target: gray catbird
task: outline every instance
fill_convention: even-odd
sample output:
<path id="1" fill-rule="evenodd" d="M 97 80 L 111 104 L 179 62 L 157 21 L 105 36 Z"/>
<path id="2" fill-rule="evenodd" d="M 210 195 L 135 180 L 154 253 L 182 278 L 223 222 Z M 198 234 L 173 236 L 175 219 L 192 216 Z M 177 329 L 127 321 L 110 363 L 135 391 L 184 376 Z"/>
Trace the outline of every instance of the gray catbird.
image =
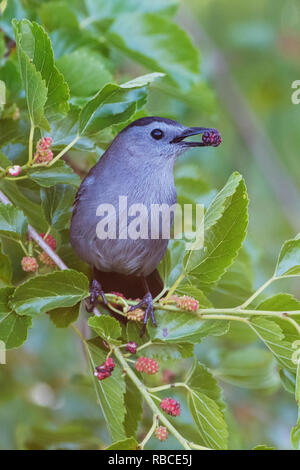
<path id="1" fill-rule="evenodd" d="M 151 223 L 150 216 L 146 221 L 149 237 L 131 239 L 126 232 L 130 219 L 124 209 L 120 209 L 120 196 L 126 197 L 127 207 L 134 207 L 133 204 L 141 204 L 149 210 L 152 204 L 166 204 L 170 207 L 176 203 L 177 196 L 174 184 L 173 168 L 176 158 L 186 150 L 192 147 L 211 146 L 218 146 L 221 141 L 220 133 L 215 129 L 196 127 L 186 127 L 172 120 L 159 117 L 144 117 L 131 123 L 118 134 L 98 162 L 90 171 L 80 186 L 74 202 L 70 234 L 71 245 L 81 258 L 93 267 L 93 279 L 90 286 L 90 304 L 91 310 L 100 295 L 107 306 L 104 292 L 119 291 L 129 298 L 143 298 L 135 308 L 145 307 L 144 328 L 150 315 L 155 326 L 156 324 L 153 312 L 152 300 L 163 288 L 162 281 L 156 269 L 167 248 L 168 240 L 162 237 L 161 227 L 155 237 L 151 237 Z M 113 236 L 101 237 L 97 233 L 97 224 L 105 211 L 107 223 L 115 216 L 117 230 L 113 230 Z M 202 134 L 202 142 L 186 141 L 186 137 Z M 111 207 L 115 209 L 110 217 L 106 211 Z M 143 215 L 140 214 L 140 223 L 143 223 Z"/>

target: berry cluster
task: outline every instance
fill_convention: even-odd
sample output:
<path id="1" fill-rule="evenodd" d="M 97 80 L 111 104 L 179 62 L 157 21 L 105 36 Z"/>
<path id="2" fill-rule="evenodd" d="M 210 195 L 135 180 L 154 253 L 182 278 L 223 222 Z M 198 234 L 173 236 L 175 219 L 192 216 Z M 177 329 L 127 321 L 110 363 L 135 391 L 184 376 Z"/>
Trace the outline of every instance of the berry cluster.
<path id="1" fill-rule="evenodd" d="M 166 440 L 168 436 L 168 432 L 166 428 L 167 427 L 162 426 L 158 426 L 155 430 L 155 434 L 156 438 L 160 440 L 160 441 L 164 441 Z"/>
<path id="2" fill-rule="evenodd" d="M 136 370 L 140 372 L 143 372 L 147 374 L 152 375 L 158 372 L 158 363 L 153 359 L 141 356 L 136 362 L 135 365 Z"/>
<path id="3" fill-rule="evenodd" d="M 137 308 L 137 309 L 130 311 L 127 314 L 127 318 L 130 320 L 138 322 L 143 322 L 145 314 L 145 312 L 143 309 Z"/>
<path id="4" fill-rule="evenodd" d="M 179 297 L 181 296 L 176 295 L 172 295 L 169 299 L 169 301 L 174 302 L 178 308 L 188 311 L 194 311 L 198 310 L 199 306 L 199 302 L 195 299 L 186 295 Z"/>
<path id="5" fill-rule="evenodd" d="M 39 267 L 36 259 L 34 258 L 36 257 L 31 257 L 25 256 L 27 257 L 23 257 L 21 261 L 21 264 L 23 271 L 28 272 L 35 272 L 38 268 Z"/>
<path id="6" fill-rule="evenodd" d="M 94 374 L 99 380 L 103 380 L 106 378 L 111 376 L 111 374 L 115 367 L 115 364 L 113 359 L 109 357 L 107 360 L 95 369 Z"/>
<path id="7" fill-rule="evenodd" d="M 21 264 L 23 271 L 28 272 L 34 272 L 38 270 L 39 266 L 37 261 L 35 257 L 33 256 L 26 256 L 21 259 Z M 43 251 L 39 256 L 39 260 L 43 263 L 49 266 L 54 267 L 55 263 L 45 251 Z M 56 242 L 55 238 L 51 235 L 49 234 L 45 237 L 45 233 L 41 233 L 40 235 L 50 247 L 54 250 L 56 249 Z M 30 244 L 33 240 L 29 237 L 28 237 Z"/>
<path id="8" fill-rule="evenodd" d="M 20 165 L 15 165 L 11 167 L 7 170 L 9 174 L 9 175 L 13 176 L 17 176 L 21 173 L 22 169 Z"/>
<path id="9" fill-rule="evenodd" d="M 180 415 L 180 403 L 175 400 L 171 398 L 165 398 L 161 401 L 160 405 L 161 409 L 166 412 L 166 413 L 175 417 Z"/>
<path id="10" fill-rule="evenodd" d="M 53 158 L 53 154 L 51 150 L 50 149 L 52 142 L 52 138 L 50 137 L 44 137 L 38 141 L 36 147 L 36 151 L 34 154 L 34 162 L 37 163 L 49 163 Z"/>
<path id="11" fill-rule="evenodd" d="M 203 143 L 208 146 L 212 146 L 216 147 L 219 146 L 222 141 L 222 137 L 221 136 L 218 132 L 217 130 L 213 131 L 207 131 L 203 133 L 202 140 Z"/>
<path id="12" fill-rule="evenodd" d="M 135 354 L 137 350 L 137 343 L 133 342 L 134 341 L 129 341 L 126 346 L 125 349 L 132 354 Z"/>

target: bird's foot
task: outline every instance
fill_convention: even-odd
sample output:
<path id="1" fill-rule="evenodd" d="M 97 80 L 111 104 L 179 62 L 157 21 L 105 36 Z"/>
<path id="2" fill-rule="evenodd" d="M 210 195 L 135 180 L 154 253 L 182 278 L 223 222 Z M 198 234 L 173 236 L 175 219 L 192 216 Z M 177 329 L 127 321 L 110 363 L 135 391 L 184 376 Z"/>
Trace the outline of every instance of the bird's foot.
<path id="1" fill-rule="evenodd" d="M 139 308 L 145 307 L 145 313 L 143 321 L 143 326 L 141 332 L 141 336 L 145 333 L 146 327 L 149 317 L 151 317 L 152 322 L 154 326 L 158 326 L 155 319 L 153 305 L 153 301 L 152 296 L 150 292 L 147 292 L 147 293 L 140 302 L 136 305 L 130 307 L 129 311 L 132 311 Z"/>
<path id="2" fill-rule="evenodd" d="M 95 279 L 91 281 L 89 289 L 90 293 L 90 296 L 88 300 L 88 306 L 87 304 L 86 309 L 88 312 L 92 312 L 97 303 L 99 296 L 101 296 L 103 303 L 107 306 L 109 305 L 108 304 L 103 290 L 100 284 L 97 280 L 96 281 Z"/>

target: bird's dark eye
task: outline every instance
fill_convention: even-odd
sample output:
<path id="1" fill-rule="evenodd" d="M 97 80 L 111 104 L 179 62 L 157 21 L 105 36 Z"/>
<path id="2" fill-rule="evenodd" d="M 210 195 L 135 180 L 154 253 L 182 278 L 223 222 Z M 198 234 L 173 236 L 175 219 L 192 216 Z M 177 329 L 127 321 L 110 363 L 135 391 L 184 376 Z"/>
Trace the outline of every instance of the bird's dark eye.
<path id="1" fill-rule="evenodd" d="M 151 131 L 151 135 L 154 139 L 159 140 L 164 137 L 164 134 L 162 130 L 157 128 L 158 129 L 155 129 Z"/>

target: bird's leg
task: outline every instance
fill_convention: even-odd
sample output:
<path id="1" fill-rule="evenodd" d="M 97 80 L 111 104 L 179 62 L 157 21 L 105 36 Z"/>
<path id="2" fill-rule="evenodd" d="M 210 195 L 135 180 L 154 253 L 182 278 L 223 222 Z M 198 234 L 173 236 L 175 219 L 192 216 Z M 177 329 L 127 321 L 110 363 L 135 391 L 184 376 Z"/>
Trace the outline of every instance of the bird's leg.
<path id="1" fill-rule="evenodd" d="M 105 295 L 100 283 L 95 279 L 94 279 L 90 282 L 89 291 L 90 291 L 89 304 L 89 305 L 85 307 L 88 312 L 92 312 L 92 311 L 96 305 L 99 296 L 101 296 L 101 297 L 103 301 L 106 306 L 108 305 Z"/>
<path id="2" fill-rule="evenodd" d="M 145 307 L 145 313 L 143 322 L 143 326 L 141 332 L 141 336 L 145 333 L 146 327 L 149 317 L 151 317 L 152 322 L 154 326 L 158 326 L 155 319 L 153 307 L 153 299 L 146 280 L 143 276 L 142 280 L 145 287 L 146 293 L 142 300 L 136 305 L 131 307 L 130 307 L 129 311 L 132 311 L 138 308 Z"/>

